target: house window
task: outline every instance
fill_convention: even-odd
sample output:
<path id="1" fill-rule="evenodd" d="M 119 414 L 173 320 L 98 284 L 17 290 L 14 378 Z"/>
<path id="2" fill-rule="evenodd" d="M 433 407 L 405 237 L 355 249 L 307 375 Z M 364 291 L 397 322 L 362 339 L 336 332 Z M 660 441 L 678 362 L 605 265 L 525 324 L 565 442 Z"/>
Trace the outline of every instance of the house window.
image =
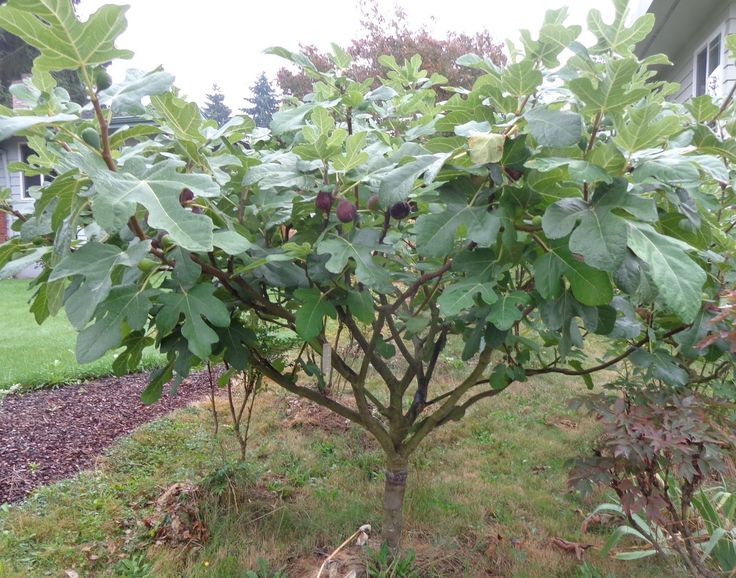
<path id="1" fill-rule="evenodd" d="M 21 172 L 21 186 L 22 198 L 27 199 L 32 198 L 29 191 L 31 187 L 40 186 L 44 183 L 44 175 L 27 175 Z M 34 155 L 35 153 L 30 147 L 25 144 L 20 144 L 20 154 L 22 163 L 29 164 L 28 160 L 30 156 Z"/>
<path id="2" fill-rule="evenodd" d="M 695 59 L 695 96 L 707 94 L 720 87 L 718 86 L 711 86 L 712 82 L 711 76 L 719 66 L 722 51 L 721 46 L 721 34 L 719 33 L 697 51 Z"/>

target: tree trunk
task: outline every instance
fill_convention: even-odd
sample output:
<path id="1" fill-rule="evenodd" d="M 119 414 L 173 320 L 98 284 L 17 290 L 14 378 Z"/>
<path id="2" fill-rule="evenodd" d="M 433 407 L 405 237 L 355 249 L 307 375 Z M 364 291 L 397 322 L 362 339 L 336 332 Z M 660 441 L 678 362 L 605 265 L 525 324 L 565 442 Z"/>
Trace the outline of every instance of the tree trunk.
<path id="1" fill-rule="evenodd" d="M 383 535 L 393 553 L 399 550 L 403 526 L 403 508 L 408 472 L 408 460 L 401 456 L 389 456 L 387 460 L 385 475 L 384 500 L 384 520 Z"/>

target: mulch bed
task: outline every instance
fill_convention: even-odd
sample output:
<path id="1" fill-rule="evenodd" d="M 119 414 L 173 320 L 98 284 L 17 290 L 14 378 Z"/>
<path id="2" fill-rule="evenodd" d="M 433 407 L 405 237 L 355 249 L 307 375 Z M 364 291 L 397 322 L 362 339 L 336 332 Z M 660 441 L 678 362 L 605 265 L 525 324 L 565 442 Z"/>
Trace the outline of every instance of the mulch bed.
<path id="1" fill-rule="evenodd" d="M 202 398 L 210 392 L 207 371 L 193 374 L 181 384 L 175 396 L 167 395 L 167 389 L 159 402 L 146 407 L 140 401 L 140 393 L 147 383 L 147 375 L 141 374 L 106 378 L 77 385 L 69 385 L 57 389 L 31 392 L 6 397 L 0 408 L 0 503 L 20 501 L 36 487 L 73 476 L 79 471 L 92 467 L 100 454 L 118 438 L 127 434 L 137 427 Z"/>

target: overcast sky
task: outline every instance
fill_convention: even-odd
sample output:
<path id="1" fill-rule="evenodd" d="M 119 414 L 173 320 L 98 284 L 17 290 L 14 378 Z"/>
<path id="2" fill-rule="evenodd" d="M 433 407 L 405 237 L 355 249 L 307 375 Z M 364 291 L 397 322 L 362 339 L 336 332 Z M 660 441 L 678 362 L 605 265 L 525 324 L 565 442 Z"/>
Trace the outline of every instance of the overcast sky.
<path id="1" fill-rule="evenodd" d="M 149 70 L 159 65 L 176 76 L 176 84 L 188 96 L 202 104 L 214 81 L 218 83 L 226 96 L 226 103 L 234 110 L 244 106 L 243 98 L 261 71 L 265 71 L 271 81 L 284 61 L 278 57 L 263 54 L 264 48 L 280 45 L 296 51 L 300 42 L 327 48 L 332 41 L 345 46 L 360 33 L 358 0 L 272 0 L 268 1 L 226 0 L 185 1 L 181 0 L 126 0 L 130 7 L 127 13 L 128 29 L 117 41 L 117 47 L 134 50 L 134 60 L 118 62 L 110 71 L 116 80 L 123 78 L 125 69 L 132 67 Z M 448 31 L 472 33 L 487 28 L 497 41 L 517 40 L 519 28 L 530 29 L 535 37 L 546 9 L 567 5 L 570 9 L 569 23 L 584 24 L 588 9 L 598 7 L 609 22 L 613 11 L 610 2 L 603 0 L 474 0 L 463 2 L 452 2 L 433 0 L 378 0 L 389 13 L 397 3 L 404 8 L 410 22 L 427 23 L 439 36 Z M 110 0 L 81 0 L 78 10 L 83 19 Z"/>

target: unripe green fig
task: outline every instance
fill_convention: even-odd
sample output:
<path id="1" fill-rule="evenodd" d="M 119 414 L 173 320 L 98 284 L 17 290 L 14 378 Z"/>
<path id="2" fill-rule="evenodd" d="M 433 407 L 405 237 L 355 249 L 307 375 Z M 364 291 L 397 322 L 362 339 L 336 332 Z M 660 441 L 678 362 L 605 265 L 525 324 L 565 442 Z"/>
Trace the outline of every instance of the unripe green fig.
<path id="1" fill-rule="evenodd" d="M 333 201 L 332 196 L 330 192 L 326 191 L 320 191 L 317 195 L 315 201 L 315 205 L 317 209 L 322 211 L 329 214 Z"/>
<path id="2" fill-rule="evenodd" d="M 144 258 L 139 262 L 137 266 L 139 270 L 146 274 L 150 273 L 156 269 L 159 263 L 151 259 Z"/>
<path id="3" fill-rule="evenodd" d="M 94 148 L 98 150 L 101 148 L 100 136 L 96 129 L 91 127 L 87 127 L 82 131 L 81 136 L 85 143 Z"/>
<path id="4" fill-rule="evenodd" d="M 377 211 L 380 207 L 380 200 L 378 195 L 374 194 L 374 195 L 370 196 L 367 202 L 367 208 L 372 211 Z"/>
<path id="5" fill-rule="evenodd" d="M 348 223 L 354 221 L 357 217 L 357 207 L 350 201 L 344 198 L 338 205 L 336 212 L 337 216 L 340 221 L 344 223 Z"/>
<path id="6" fill-rule="evenodd" d="M 407 217 L 410 213 L 411 209 L 410 205 L 406 202 L 398 202 L 391 206 L 390 211 L 390 216 L 397 220 L 401 220 Z"/>
<path id="7" fill-rule="evenodd" d="M 109 73 L 103 68 L 97 68 L 94 74 L 94 81 L 98 91 L 102 91 L 108 89 L 112 84 L 112 79 Z"/>
<path id="8" fill-rule="evenodd" d="M 535 215 L 532 219 L 532 224 L 535 226 L 541 226 L 542 224 L 542 216 L 538 215 Z"/>

